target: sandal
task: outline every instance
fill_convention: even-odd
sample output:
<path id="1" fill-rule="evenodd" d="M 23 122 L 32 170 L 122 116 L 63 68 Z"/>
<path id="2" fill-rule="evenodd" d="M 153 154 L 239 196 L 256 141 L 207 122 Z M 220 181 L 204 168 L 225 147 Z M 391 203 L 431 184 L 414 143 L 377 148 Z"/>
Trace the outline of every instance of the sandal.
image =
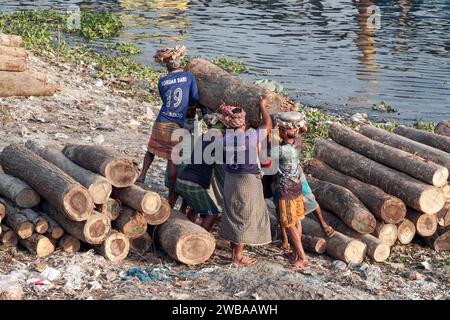
<path id="1" fill-rule="evenodd" d="M 325 235 L 329 238 L 330 238 L 335 234 L 335 230 L 330 226 L 326 226 L 324 229 Z"/>

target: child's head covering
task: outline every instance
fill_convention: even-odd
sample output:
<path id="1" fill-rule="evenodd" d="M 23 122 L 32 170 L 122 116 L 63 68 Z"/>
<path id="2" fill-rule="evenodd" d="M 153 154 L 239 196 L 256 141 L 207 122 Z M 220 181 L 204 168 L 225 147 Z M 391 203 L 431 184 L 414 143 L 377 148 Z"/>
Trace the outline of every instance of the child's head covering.
<path id="1" fill-rule="evenodd" d="M 283 112 L 276 115 L 275 116 L 275 124 L 280 128 L 286 130 L 291 130 L 305 129 L 306 127 L 306 115 L 302 112 L 290 111 L 292 112 Z"/>
<path id="2" fill-rule="evenodd" d="M 219 119 L 226 127 L 235 129 L 236 128 L 242 127 L 245 123 L 246 117 L 246 113 L 242 108 L 234 106 L 228 106 L 224 104 L 223 103 L 220 107 L 220 109 L 221 115 Z"/>
<path id="3" fill-rule="evenodd" d="M 183 45 L 176 45 L 176 47 L 174 48 L 165 48 L 157 50 L 157 51 L 154 56 L 155 62 L 159 63 L 164 64 L 167 66 L 173 67 L 177 67 L 181 66 L 181 59 L 187 54 L 187 50 L 185 46 Z"/>

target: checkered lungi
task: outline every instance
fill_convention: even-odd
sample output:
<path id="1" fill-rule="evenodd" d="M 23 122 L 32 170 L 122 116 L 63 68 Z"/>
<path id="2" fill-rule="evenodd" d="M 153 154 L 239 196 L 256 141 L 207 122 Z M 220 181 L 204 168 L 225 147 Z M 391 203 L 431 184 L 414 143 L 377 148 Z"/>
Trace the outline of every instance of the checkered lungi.
<path id="1" fill-rule="evenodd" d="M 148 151 L 160 157 L 165 159 L 170 160 L 173 147 L 174 147 L 180 142 L 176 141 L 172 141 L 172 135 L 174 131 L 181 128 L 178 124 L 171 122 L 155 122 L 153 125 L 151 137 L 148 144 Z"/>
<path id="2" fill-rule="evenodd" d="M 190 208 L 198 212 L 199 214 L 216 215 L 220 212 L 216 205 L 213 199 L 211 198 L 206 189 L 205 189 L 198 184 L 193 182 L 180 179 L 177 179 L 176 187 L 176 191 L 185 199 L 188 204 Z"/>

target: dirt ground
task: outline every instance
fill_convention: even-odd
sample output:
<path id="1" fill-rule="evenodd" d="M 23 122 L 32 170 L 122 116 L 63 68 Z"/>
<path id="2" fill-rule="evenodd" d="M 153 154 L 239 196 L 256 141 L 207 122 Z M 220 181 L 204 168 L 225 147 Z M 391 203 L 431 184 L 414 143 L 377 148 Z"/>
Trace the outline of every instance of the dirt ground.
<path id="1" fill-rule="evenodd" d="M 175 262 L 162 251 L 157 248 L 145 255 L 131 254 L 124 262 L 112 263 L 87 248 L 73 255 L 58 251 L 46 258 L 36 259 L 22 248 L 0 249 L 0 276 L 14 273 L 23 289 L 23 299 L 261 299 L 448 299 L 450 295 L 450 255 L 446 253 L 437 253 L 417 243 L 406 246 L 394 246 L 388 262 L 348 265 L 325 256 L 309 254 L 311 267 L 309 271 L 292 272 L 276 242 L 264 247 L 248 248 L 248 253 L 258 259 L 258 264 L 245 268 L 235 268 L 230 265 L 230 250 L 224 241 L 218 240 L 217 249 L 212 258 L 203 265 L 188 267 Z M 41 57 L 32 56 L 30 64 L 36 70 L 48 73 L 52 81 L 61 84 L 62 91 L 52 97 L 36 98 L 0 98 L 0 149 L 13 142 L 24 142 L 29 139 L 42 143 L 52 143 L 61 147 L 67 143 L 94 143 L 113 147 L 134 158 L 140 163 L 144 155 L 152 124 L 159 106 L 129 98 L 124 98 L 122 93 L 110 84 L 91 77 L 91 69 L 81 63 L 75 66 L 46 61 Z M 157 158 L 151 169 L 146 181 L 152 189 L 165 195 L 166 190 L 163 186 L 165 163 Z M 61 274 L 52 281 L 44 283 L 34 281 L 46 266 L 59 270 Z M 148 277 L 139 279 L 130 275 L 145 271 Z"/>

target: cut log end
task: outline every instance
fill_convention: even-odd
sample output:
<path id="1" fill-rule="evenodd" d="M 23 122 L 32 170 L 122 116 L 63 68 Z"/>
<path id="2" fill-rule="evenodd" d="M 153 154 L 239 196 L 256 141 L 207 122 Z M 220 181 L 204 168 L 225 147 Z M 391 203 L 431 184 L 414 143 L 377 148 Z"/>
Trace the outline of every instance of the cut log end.
<path id="1" fill-rule="evenodd" d="M 9 231 L 3 232 L 0 236 L 1 242 L 0 242 L 2 246 L 7 247 L 16 247 L 18 243 L 19 239 L 16 233 L 12 230 L 7 230 Z"/>
<path id="2" fill-rule="evenodd" d="M 55 249 L 55 248 L 51 241 L 46 237 L 42 235 L 38 234 L 33 234 L 33 236 L 27 239 L 23 240 L 21 240 L 21 244 L 34 254 L 39 257 L 45 257 L 53 253 Z"/>
<path id="3" fill-rule="evenodd" d="M 392 224 L 382 224 L 379 228 L 377 227 L 375 236 L 389 246 L 393 246 L 396 242 L 398 238 L 398 229 L 396 225 Z"/>
<path id="4" fill-rule="evenodd" d="M 405 218 L 407 209 L 404 203 L 404 202 L 397 198 L 391 198 L 389 199 L 388 199 L 384 202 L 380 211 L 382 213 L 382 217 L 383 221 L 389 224 L 396 224 L 400 222 Z"/>
<path id="5" fill-rule="evenodd" d="M 125 259 L 128 255 L 130 248 L 130 241 L 126 236 L 121 233 L 115 232 L 106 238 L 105 242 L 101 245 L 101 252 L 105 258 L 109 259 L 108 260 L 116 262 Z"/>
<path id="6" fill-rule="evenodd" d="M 416 229 L 414 223 L 407 219 L 406 219 L 397 225 L 398 231 L 398 241 L 402 244 L 409 244 L 413 239 L 416 233 Z"/>
<path id="7" fill-rule="evenodd" d="M 144 198 L 142 202 L 143 212 L 146 214 L 150 215 L 157 214 L 159 211 L 161 207 L 161 198 L 157 193 L 149 191 L 147 191 L 147 193 Z"/>
<path id="8" fill-rule="evenodd" d="M 79 251 L 81 246 L 80 241 L 76 238 L 70 235 L 66 235 L 60 239 L 58 243 L 59 245 L 65 252 L 70 253 L 75 253 Z"/>
<path id="9" fill-rule="evenodd" d="M 423 212 L 427 214 L 435 214 L 441 210 L 445 205 L 445 198 L 443 193 L 441 189 L 435 188 L 430 188 L 430 189 L 423 192 L 420 197 L 419 201 L 420 207 L 421 207 Z"/>
<path id="10" fill-rule="evenodd" d="M 432 235 L 436 232 L 437 228 L 437 219 L 435 215 L 429 214 L 422 214 L 418 219 L 416 225 L 416 233 L 423 237 L 427 237 Z"/>
<path id="11" fill-rule="evenodd" d="M 35 225 L 35 231 L 40 234 L 43 234 L 47 232 L 49 228 L 49 225 L 47 221 L 43 219 L 41 219 L 37 221 Z"/>
<path id="12" fill-rule="evenodd" d="M 109 162 L 105 168 L 105 176 L 112 185 L 117 188 L 123 188 L 128 187 L 134 184 L 138 177 L 139 173 L 136 168 L 132 161 L 127 159 L 120 159 Z"/>
<path id="13" fill-rule="evenodd" d="M 131 250 L 134 252 L 141 254 L 147 253 L 151 249 L 152 245 L 152 240 L 151 236 L 147 233 L 144 234 L 144 235 L 138 238 L 134 239 L 130 239 Z"/>
<path id="14" fill-rule="evenodd" d="M 112 192 L 112 187 L 110 183 L 108 181 L 104 180 L 99 180 L 91 185 L 88 189 L 89 192 L 92 197 L 95 204 L 103 204 L 107 203 L 110 196 Z"/>
<path id="15" fill-rule="evenodd" d="M 60 239 L 64 234 L 64 229 L 63 229 L 60 227 L 55 227 L 54 229 L 53 227 L 50 233 L 51 238 L 56 239 Z"/>
<path id="16" fill-rule="evenodd" d="M 345 262 L 350 263 L 348 262 L 360 263 L 364 260 L 366 249 L 366 245 L 360 241 L 354 240 L 347 245 L 343 254 L 345 258 Z"/>
<path id="17" fill-rule="evenodd" d="M 450 204 L 447 204 L 443 209 L 436 214 L 437 220 L 439 226 L 446 227 L 450 225 Z"/>
<path id="18" fill-rule="evenodd" d="M 83 221 L 87 220 L 91 213 L 94 208 L 94 203 L 92 198 L 87 190 L 82 187 L 77 188 L 73 188 L 68 191 L 64 197 L 64 206 L 67 214 L 72 220 L 77 221 Z"/>
<path id="19" fill-rule="evenodd" d="M 40 197 L 34 190 L 30 189 L 24 189 L 18 194 L 14 200 L 15 200 L 16 205 L 22 208 L 32 208 L 36 206 L 40 203 Z"/>
<path id="20" fill-rule="evenodd" d="M 89 217 L 85 224 L 84 231 L 85 238 L 92 244 L 99 244 L 103 242 L 107 237 L 111 230 L 111 223 L 109 219 L 104 215 L 99 213 L 95 213 Z"/>
<path id="21" fill-rule="evenodd" d="M 149 225 L 154 225 L 154 226 L 162 224 L 168 220 L 171 214 L 172 210 L 169 203 L 167 199 L 163 198 L 161 198 L 161 204 L 159 210 L 154 214 L 150 214 L 152 215 L 146 214 L 145 216 L 146 220 Z"/>
<path id="22" fill-rule="evenodd" d="M 34 226 L 32 223 L 28 222 L 25 222 L 21 224 L 20 225 L 16 231 L 16 232 L 20 239 L 26 239 L 32 236 L 34 232 Z"/>
<path id="23" fill-rule="evenodd" d="M 368 215 L 366 210 L 359 212 L 355 215 L 355 219 L 352 222 L 352 229 L 357 231 L 362 234 L 367 234 L 371 233 L 375 230 L 376 224 L 376 220 L 374 216 L 372 215 Z"/>
<path id="24" fill-rule="evenodd" d="M 104 214 L 112 221 L 116 220 L 119 217 L 121 208 L 121 204 L 119 200 L 108 198 L 106 202 L 107 203 L 97 205 L 96 210 L 101 213 Z"/>
<path id="25" fill-rule="evenodd" d="M 441 187 L 447 185 L 449 176 L 449 172 L 447 168 L 443 167 L 442 167 L 437 170 L 436 171 L 433 177 L 433 179 L 432 183 L 434 186 Z"/>
<path id="26" fill-rule="evenodd" d="M 206 261 L 204 257 L 210 257 L 213 253 L 215 249 L 215 241 L 210 233 L 204 233 L 202 234 L 194 234 L 181 238 L 177 244 L 176 253 L 179 261 L 187 265 L 195 265 L 200 264 Z"/>
<path id="27" fill-rule="evenodd" d="M 373 254 L 372 252 L 372 258 L 377 262 L 382 262 L 389 258 L 390 252 L 390 246 L 384 243 L 383 243 L 375 247 Z"/>

